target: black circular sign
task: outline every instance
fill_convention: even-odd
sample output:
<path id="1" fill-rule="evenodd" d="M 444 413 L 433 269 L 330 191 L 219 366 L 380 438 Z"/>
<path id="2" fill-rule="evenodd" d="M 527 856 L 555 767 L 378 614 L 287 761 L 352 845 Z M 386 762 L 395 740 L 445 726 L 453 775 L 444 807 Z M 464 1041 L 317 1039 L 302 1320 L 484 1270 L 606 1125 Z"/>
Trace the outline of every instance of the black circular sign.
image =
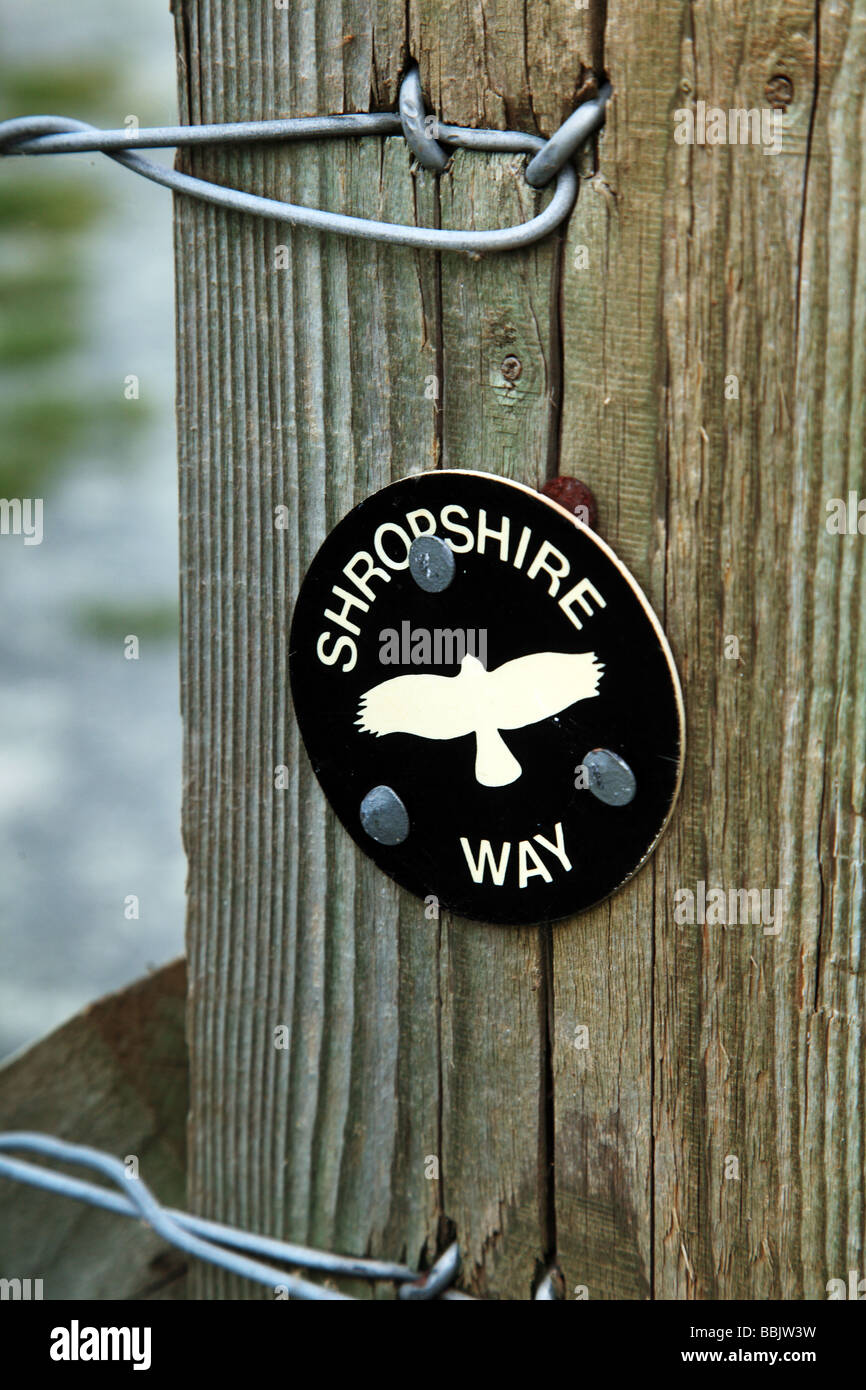
<path id="1" fill-rule="evenodd" d="M 626 881 L 649 856 L 664 829 L 679 788 L 684 737 L 681 692 L 668 644 L 644 594 L 607 545 L 560 506 L 529 488 L 489 474 L 445 470 L 405 478 L 365 500 L 336 526 L 315 556 L 298 595 L 290 639 L 291 686 L 301 733 L 319 781 L 345 827 L 367 854 L 401 886 L 460 915 L 490 922 L 524 924 L 565 917 L 599 902 Z"/>

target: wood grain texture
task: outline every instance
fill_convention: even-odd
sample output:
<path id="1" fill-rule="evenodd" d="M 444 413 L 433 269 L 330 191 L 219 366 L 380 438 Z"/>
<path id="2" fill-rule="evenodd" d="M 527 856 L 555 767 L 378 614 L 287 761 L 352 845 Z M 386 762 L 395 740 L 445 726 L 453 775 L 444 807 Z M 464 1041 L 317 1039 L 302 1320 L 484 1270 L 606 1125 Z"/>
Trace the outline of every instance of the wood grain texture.
<path id="1" fill-rule="evenodd" d="M 137 1157 L 140 1175 L 164 1205 L 183 1208 L 185 1201 L 185 1160 L 188 1090 L 184 1024 L 186 973 L 183 961 L 177 961 L 100 1000 L 0 1068 L 0 1130 L 38 1130 L 74 1143 L 90 1145 L 122 1158 Z M 88 1207 L 76 1201 L 0 1178 L 0 1279 L 41 1279 L 44 1300 L 185 1299 L 187 1258 L 138 1222 Z M 94 1179 L 80 1169 L 72 1169 L 73 1176 Z"/>
<path id="2" fill-rule="evenodd" d="M 864 481 L 863 103 L 866 26 L 865 0 L 601 4 L 370 0 L 247 10 L 224 0 L 176 0 L 182 111 L 190 121 L 393 107 L 404 62 L 417 57 L 432 106 L 447 121 L 551 132 L 593 75 L 608 74 L 616 91 L 599 149 L 581 155 L 581 194 L 565 234 L 523 253 L 480 261 L 349 243 L 177 201 L 185 826 L 190 865 L 189 927 L 192 1096 L 190 1201 L 211 1216 L 343 1250 L 429 1259 L 455 1229 L 464 1252 L 463 1287 L 490 1297 L 527 1298 L 542 1266 L 556 1259 L 568 1290 L 597 1298 L 820 1298 L 827 1280 L 864 1267 L 862 914 L 864 763 L 863 537 L 827 535 L 826 504 Z M 286 644 L 293 592 L 323 536 L 358 499 L 409 471 L 438 466 L 486 468 L 534 485 L 556 470 L 585 479 L 598 496 L 601 530 L 645 588 L 670 636 L 685 688 L 690 752 L 681 803 L 653 863 L 608 903 L 572 922 L 525 931 L 433 920 L 362 858 L 325 806 L 296 734 L 288 693 Z M 459 155 L 440 181 L 412 169 L 401 141 L 185 155 L 193 171 L 263 193 L 399 220 L 492 226 L 529 215 L 535 205 L 515 159 Z M 779 74 L 792 84 L 782 150 L 676 145 L 674 111 L 695 104 L 761 108 Z M 676 922 L 675 892 L 706 886 L 784 891 L 782 932 Z M 194 1286 L 204 1297 L 251 1292 L 205 1270 Z M 513 385 L 500 370 L 506 354 L 522 362 Z M 291 524 L 276 532 L 273 509 L 285 504 Z M 287 790 L 273 788 L 278 764 L 290 768 Z M 739 638 L 739 659 L 725 657 L 725 637 Z"/>
<path id="3" fill-rule="evenodd" d="M 324 535 L 355 502 L 393 478 L 397 460 L 432 467 L 436 458 L 433 406 L 424 396 L 424 376 L 435 371 L 435 348 L 427 328 L 436 297 L 432 274 L 409 252 L 395 254 L 182 205 L 178 208 L 179 304 L 183 350 L 179 385 L 187 792 L 184 829 L 189 853 L 192 1095 L 191 1200 L 202 1211 L 339 1250 L 400 1249 L 418 1259 L 436 1231 L 436 1185 L 424 1181 L 424 1155 L 438 1152 L 436 997 L 436 937 L 416 905 L 368 870 L 329 813 L 301 748 L 289 703 L 287 638 L 292 594 Z M 218 176 L 319 205 L 340 206 L 351 187 L 361 212 L 405 221 L 425 194 L 395 147 L 371 140 L 328 151 L 254 152 L 218 163 Z M 243 112 L 251 62 L 261 59 L 263 36 L 225 27 L 234 7 L 189 7 L 181 13 L 191 65 L 201 76 L 191 117 L 229 119 Z M 294 62 L 306 72 L 328 68 L 308 34 Z M 283 72 L 268 109 L 293 109 L 293 83 Z M 215 1271 L 197 1275 L 202 1292 L 237 1289 Z M 266 42 L 285 51 L 285 16 L 273 14 Z M 404 372 L 406 342 L 414 344 L 418 373 Z M 275 789 L 275 768 L 291 768 L 290 786 Z M 275 508 L 288 507 L 289 529 L 275 529 Z M 288 1029 L 287 1047 L 275 1047 L 275 1029 Z M 318 108 L 336 104 L 332 87 Z"/>
<path id="4" fill-rule="evenodd" d="M 593 1296 L 636 1296 L 628 1232 L 637 1230 L 643 1277 L 658 1298 L 822 1298 L 827 1280 L 863 1264 L 862 861 L 863 558 L 856 538 L 826 535 L 826 501 L 863 486 L 863 297 L 856 247 L 863 214 L 862 152 L 864 11 L 862 5 L 820 6 L 808 4 L 663 4 L 650 15 L 615 0 L 609 7 L 604 62 L 616 89 L 595 178 L 588 180 L 569 230 L 564 292 L 565 380 L 562 466 L 597 486 L 603 532 L 636 572 L 666 622 L 685 683 L 690 749 L 680 810 L 649 872 L 573 931 L 555 933 L 558 1233 L 568 1284 L 584 1282 Z M 700 100 L 723 108 L 767 106 L 767 83 L 781 73 L 793 84 L 781 155 L 741 146 L 676 146 L 672 111 Z M 784 890 L 784 920 L 778 937 L 755 925 L 677 925 L 673 894 L 700 881 L 717 886 Z M 600 1048 L 575 1054 L 567 1044 L 576 1019 L 600 1033 Z M 575 1203 L 591 1212 L 571 1251 L 563 1241 Z M 724 639 L 739 636 L 740 660 L 725 659 Z M 740 1179 L 725 1180 L 727 1156 L 738 1158 Z M 739 399 L 725 399 L 730 373 L 739 379 Z M 575 1152 L 574 1132 L 590 1135 L 584 1156 Z M 622 942 L 609 969 L 611 927 Z M 590 249 L 590 269 L 578 269 L 580 245 Z M 578 1099 L 564 1110 L 563 1089 Z"/>
<path id="5" fill-rule="evenodd" d="M 549 1158 L 546 1107 L 547 995 L 545 929 L 512 930 L 449 919 L 445 925 L 442 964 L 443 1168 L 447 1212 L 460 1238 L 466 1285 L 482 1295 L 526 1299 L 553 1246 L 547 1201 Z M 441 274 L 442 460 L 445 467 L 483 469 L 536 486 L 545 480 L 551 431 L 555 428 L 559 366 L 555 325 L 559 246 L 555 240 L 517 255 L 471 261 L 459 255 L 443 255 Z M 520 222 L 534 215 L 538 198 L 525 183 L 522 158 L 477 158 L 460 152 L 440 182 L 440 217 L 444 227 L 467 226 L 482 219 L 492 225 Z M 502 370 L 507 357 L 520 363 L 519 377 L 511 381 Z"/>
<path id="6" fill-rule="evenodd" d="M 541 935 L 425 920 L 423 906 L 401 894 L 358 854 L 325 805 L 298 741 L 288 701 L 286 635 L 292 594 L 325 532 L 359 499 L 397 476 L 441 463 L 478 462 L 534 484 L 545 477 L 555 414 L 557 243 L 487 265 L 323 238 L 177 203 L 184 719 L 186 730 L 185 838 L 190 860 L 191 1202 L 209 1214 L 338 1248 L 429 1258 L 456 1227 L 464 1250 L 464 1284 L 487 1295 L 527 1298 L 548 1249 L 545 1108 L 546 989 Z M 402 9 L 320 6 L 241 16 L 230 3 L 177 4 L 182 110 L 192 120 L 365 108 L 397 94 L 377 45 L 388 34 L 391 65 L 409 49 Z M 278 151 L 202 152 L 190 164 L 203 174 L 281 196 L 401 220 L 489 226 L 531 215 L 539 199 L 525 188 L 519 161 L 460 158 L 440 184 L 411 168 L 402 140 Z M 424 22 L 456 56 L 461 41 L 445 12 Z M 215 1271 L 201 1271 L 196 1288 L 209 1295 L 240 1289 Z M 520 352 L 525 369 L 515 389 L 499 371 L 508 352 Z M 482 100 L 447 111 L 450 118 L 477 125 L 484 115 Z M 525 54 L 513 49 L 505 78 L 525 83 Z M 291 510 L 290 530 L 275 534 L 270 518 L 281 503 Z M 574 48 L 561 56 L 572 86 L 581 73 Z M 273 768 L 289 766 L 291 787 L 274 791 Z M 272 1030 L 288 1025 L 289 1047 L 275 1050 Z M 288 246 L 286 269 L 273 269 L 276 245 Z M 483 411 L 472 387 L 484 363 Z M 439 1159 L 440 1181 L 427 1180 L 429 1157 Z"/>
<path id="7" fill-rule="evenodd" d="M 408 0 L 410 49 L 421 70 L 423 87 L 433 108 L 447 121 L 521 130 L 548 137 L 566 119 L 587 82 L 600 72 L 603 26 L 603 5 L 592 0 L 586 8 L 567 0 L 422 0 Z"/>
<path id="8" fill-rule="evenodd" d="M 664 626 L 667 468 L 659 427 L 663 383 L 659 351 L 667 151 L 672 141 L 672 97 L 658 76 L 676 64 L 685 7 L 673 2 L 640 13 L 610 6 L 603 63 L 616 91 L 599 145 L 598 168 L 586 167 L 576 210 L 570 220 L 563 262 L 563 411 L 559 468 L 592 486 L 599 506 L 599 529 L 643 585 Z M 654 1118 L 653 1114 L 655 883 L 661 861 L 684 814 L 685 788 L 672 826 L 649 866 L 610 901 L 553 932 L 553 1073 L 555 1092 L 555 1198 L 558 1253 L 569 1297 L 641 1299 L 654 1293 Z M 683 675 L 682 651 L 673 645 Z"/>

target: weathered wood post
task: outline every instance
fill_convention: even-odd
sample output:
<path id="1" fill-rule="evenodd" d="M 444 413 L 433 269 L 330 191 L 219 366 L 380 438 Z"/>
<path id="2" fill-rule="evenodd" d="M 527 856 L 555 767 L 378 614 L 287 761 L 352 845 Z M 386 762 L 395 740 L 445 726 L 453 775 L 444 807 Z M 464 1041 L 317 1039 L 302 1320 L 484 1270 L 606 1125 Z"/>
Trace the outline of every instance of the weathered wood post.
<path id="1" fill-rule="evenodd" d="M 367 0 L 238 6 L 231 0 L 175 0 L 182 118 L 209 121 L 392 108 L 408 57 L 417 58 L 428 103 L 446 121 L 552 133 L 592 74 L 608 74 L 615 92 L 600 150 L 582 156 L 582 191 L 566 232 L 528 250 L 474 261 L 298 231 L 177 199 L 185 832 L 189 863 L 190 1204 L 209 1216 L 329 1248 L 429 1260 L 455 1230 L 464 1255 L 462 1287 L 489 1297 L 528 1299 L 541 1270 L 555 1260 L 571 1298 L 812 1298 L 863 1257 L 863 978 L 860 958 L 863 798 L 863 539 L 827 534 L 825 501 L 863 486 L 864 297 L 857 255 L 866 43 L 857 2 L 760 4 L 551 0 L 543 6 L 484 0 L 484 21 L 458 0 Z M 683 797 L 654 861 L 613 899 L 572 922 L 522 930 L 435 919 L 364 859 L 328 809 L 300 745 L 288 694 L 288 630 L 296 587 L 325 533 L 363 496 L 406 473 L 439 465 L 484 468 L 537 486 L 557 470 L 587 480 L 599 499 L 602 532 L 643 584 L 671 637 L 685 688 L 690 747 Z M 192 171 L 272 196 L 399 221 L 486 226 L 528 217 L 535 205 L 516 157 L 459 154 L 441 179 L 413 168 L 403 140 L 188 152 Z M 724 109 L 785 105 L 783 147 L 676 144 L 674 111 L 701 100 Z M 698 884 L 784 890 L 782 930 L 675 921 L 675 893 Z M 196 1270 L 198 1297 L 242 1292 L 223 1273 Z M 522 364 L 513 383 L 501 371 L 508 355 Z"/>

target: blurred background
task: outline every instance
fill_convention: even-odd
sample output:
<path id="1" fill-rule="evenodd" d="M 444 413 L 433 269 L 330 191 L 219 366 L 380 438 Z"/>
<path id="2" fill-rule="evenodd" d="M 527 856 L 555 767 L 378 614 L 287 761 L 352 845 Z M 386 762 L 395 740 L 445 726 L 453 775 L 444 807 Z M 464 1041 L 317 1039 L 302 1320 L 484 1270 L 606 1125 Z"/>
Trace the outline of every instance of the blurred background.
<path id="1" fill-rule="evenodd" d="M 0 160 L 0 498 L 44 499 L 44 540 L 26 547 L 22 536 L 0 535 L 0 1058 L 33 1041 L 89 1002 L 183 951 L 183 860 L 180 841 L 181 740 L 177 664 L 177 499 L 173 412 L 174 350 L 171 195 L 98 155 Z M 117 128 L 134 115 L 142 126 L 176 120 L 173 30 L 166 0 L 0 0 L 0 118 L 50 111 Z M 139 637 L 139 660 L 124 659 L 126 636 Z"/>

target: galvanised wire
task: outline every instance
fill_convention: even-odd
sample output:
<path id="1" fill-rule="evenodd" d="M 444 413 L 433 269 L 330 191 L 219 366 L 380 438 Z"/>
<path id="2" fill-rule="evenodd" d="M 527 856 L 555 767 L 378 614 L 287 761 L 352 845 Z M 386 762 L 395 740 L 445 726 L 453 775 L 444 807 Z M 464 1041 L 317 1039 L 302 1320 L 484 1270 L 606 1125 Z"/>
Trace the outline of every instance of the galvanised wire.
<path id="1" fill-rule="evenodd" d="M 412 67 L 401 84 L 399 113 L 367 113 L 191 126 L 104 130 L 71 118 L 43 114 L 0 122 L 0 155 L 14 156 L 101 151 L 132 171 L 172 190 L 219 206 L 301 227 L 399 245 L 479 254 L 525 247 L 553 231 L 571 211 L 577 195 L 577 177 L 569 160 L 581 143 L 603 124 L 610 87 L 605 85 L 596 97 L 582 104 L 548 141 L 522 132 L 464 128 L 445 124 L 425 116 L 417 68 Z M 151 148 L 394 135 L 402 133 L 421 164 L 438 171 L 445 167 L 451 149 L 532 155 L 525 175 L 531 188 L 541 189 L 556 177 L 553 195 L 544 210 L 524 223 L 505 228 L 480 231 L 419 227 L 352 216 L 280 201 L 214 183 L 149 160 L 134 152 L 135 148 Z"/>
<path id="2" fill-rule="evenodd" d="M 399 1301 L 479 1301 L 451 1287 L 460 1269 L 459 1243 L 450 1244 L 428 1272 L 421 1273 L 400 1262 L 340 1255 L 249 1232 L 163 1206 L 140 1177 L 132 1177 L 122 1160 L 102 1151 L 35 1132 L 17 1131 L 0 1133 L 0 1176 L 80 1201 L 112 1213 L 141 1219 L 168 1243 L 201 1260 L 301 1301 L 359 1301 L 249 1256 L 262 1255 L 308 1271 L 370 1281 L 394 1283 Z M 114 1183 L 117 1191 L 9 1155 L 9 1150 L 27 1152 L 65 1164 L 92 1170 Z M 554 1271 L 548 1271 L 540 1281 L 534 1300 L 547 1301 L 561 1298 Z"/>
<path id="3" fill-rule="evenodd" d="M 150 1225 L 164 1240 L 193 1256 L 275 1290 L 285 1290 L 291 1299 L 310 1301 L 352 1301 L 350 1297 L 249 1257 L 244 1251 L 281 1260 L 292 1266 L 327 1274 L 376 1281 L 391 1281 L 399 1286 L 398 1298 L 428 1301 L 443 1296 L 459 1270 L 460 1258 L 456 1243 L 448 1248 L 428 1273 L 422 1274 L 401 1263 L 335 1254 L 251 1233 L 162 1206 L 141 1178 L 131 1177 L 122 1160 L 96 1149 L 34 1132 L 8 1132 L 0 1134 L 0 1175 L 122 1215 L 136 1217 Z M 30 1152 L 52 1160 L 89 1169 L 111 1180 L 120 1191 L 96 1185 L 7 1155 L 9 1150 Z"/>

